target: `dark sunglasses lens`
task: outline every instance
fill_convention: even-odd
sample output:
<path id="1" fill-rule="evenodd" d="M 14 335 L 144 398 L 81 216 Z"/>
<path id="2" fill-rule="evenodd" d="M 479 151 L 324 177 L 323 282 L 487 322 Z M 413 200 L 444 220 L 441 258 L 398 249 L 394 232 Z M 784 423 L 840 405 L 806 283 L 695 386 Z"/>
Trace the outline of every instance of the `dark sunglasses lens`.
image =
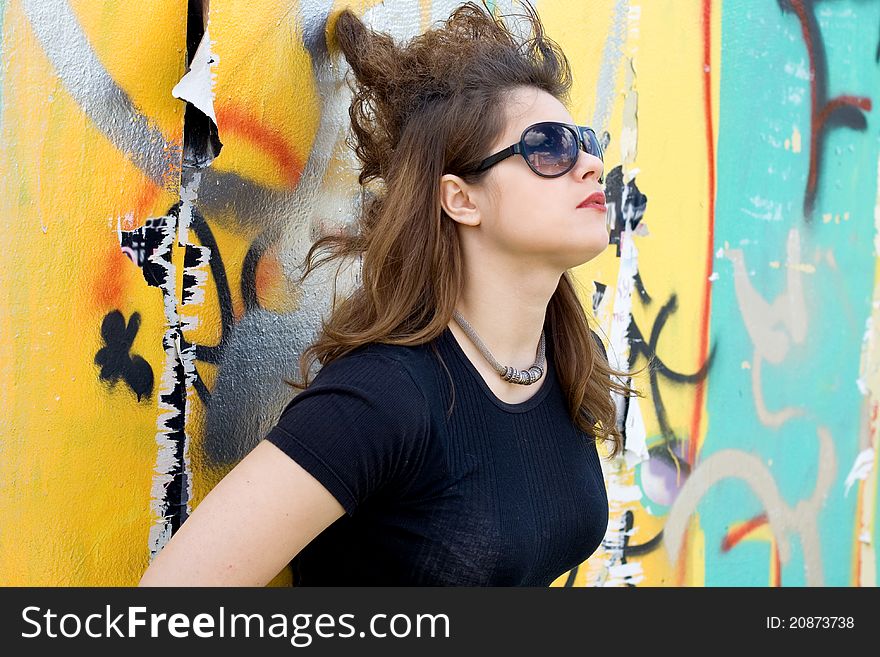
<path id="1" fill-rule="evenodd" d="M 528 130 L 524 136 L 524 154 L 531 167 L 542 175 L 551 176 L 561 175 L 570 169 L 576 160 L 578 149 L 574 136 L 571 131 L 561 125 L 546 123 L 537 125 Z"/>
<path id="2" fill-rule="evenodd" d="M 604 161 L 603 151 L 597 138 L 591 130 L 582 130 L 585 144 L 588 148 L 588 153 L 595 156 Z"/>

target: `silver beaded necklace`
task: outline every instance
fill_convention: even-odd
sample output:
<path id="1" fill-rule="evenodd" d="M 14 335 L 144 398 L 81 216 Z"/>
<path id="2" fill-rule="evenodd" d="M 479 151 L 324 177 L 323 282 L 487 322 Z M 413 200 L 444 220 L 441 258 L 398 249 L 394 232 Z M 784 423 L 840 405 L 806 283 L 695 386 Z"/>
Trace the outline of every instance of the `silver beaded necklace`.
<path id="1" fill-rule="evenodd" d="M 542 331 L 535 363 L 526 370 L 520 370 L 516 368 L 499 364 L 489 351 L 470 325 L 457 310 L 453 310 L 453 317 L 490 363 L 503 380 L 516 384 L 525 385 L 530 385 L 538 381 L 544 375 L 545 359 L 545 338 L 544 331 Z"/>

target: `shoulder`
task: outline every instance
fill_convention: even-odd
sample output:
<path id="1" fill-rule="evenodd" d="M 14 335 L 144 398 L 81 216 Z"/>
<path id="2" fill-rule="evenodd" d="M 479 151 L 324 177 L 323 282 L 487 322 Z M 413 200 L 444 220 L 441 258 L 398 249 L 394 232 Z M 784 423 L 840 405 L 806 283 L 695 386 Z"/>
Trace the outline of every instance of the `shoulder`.
<path id="1" fill-rule="evenodd" d="M 415 477 L 430 442 L 430 416 L 425 396 L 402 362 L 383 350 L 364 345 L 329 362 L 319 370 L 309 386 L 293 397 L 266 438 L 281 449 L 319 480 L 343 505 L 349 515 L 370 496 L 388 484 L 402 490 Z"/>
<path id="2" fill-rule="evenodd" d="M 410 378 L 417 387 L 423 383 L 422 375 L 429 366 L 427 345 L 410 346 L 381 343 L 369 343 L 350 353 L 345 357 L 351 359 L 351 363 L 370 363 L 373 367 L 388 368 L 396 372 L 398 376 Z"/>
<path id="3" fill-rule="evenodd" d="M 366 425 L 381 427 L 386 434 L 410 435 L 428 430 L 430 413 L 426 396 L 403 362 L 371 344 L 358 348 L 330 361 L 319 370 L 307 388 L 295 394 L 282 411 L 280 417 L 280 423 L 336 423 Z"/>
<path id="4" fill-rule="evenodd" d="M 319 371 L 319 376 L 344 371 L 349 372 L 353 370 L 372 370 L 385 371 L 396 378 L 407 379 L 414 379 L 416 371 L 422 366 L 423 360 L 420 347 L 411 347 L 378 343 L 367 343 L 330 362 Z"/>
<path id="5" fill-rule="evenodd" d="M 320 369 L 308 389 L 301 394 L 313 389 L 343 386 L 394 404 L 408 404 L 411 409 L 423 409 L 428 405 L 420 384 L 419 369 L 422 365 L 420 356 L 415 348 L 377 343 L 368 343 L 331 361 Z"/>

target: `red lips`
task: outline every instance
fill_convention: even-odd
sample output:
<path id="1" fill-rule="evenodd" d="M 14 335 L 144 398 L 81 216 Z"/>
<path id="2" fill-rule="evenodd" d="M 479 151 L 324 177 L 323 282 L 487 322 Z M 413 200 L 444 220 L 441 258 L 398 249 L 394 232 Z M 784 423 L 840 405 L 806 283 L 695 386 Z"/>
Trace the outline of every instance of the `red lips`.
<path id="1" fill-rule="evenodd" d="M 600 191 L 601 192 L 595 192 L 591 194 L 579 204 L 578 208 L 587 207 L 594 207 L 597 209 L 605 210 L 606 197 L 604 193 Z"/>

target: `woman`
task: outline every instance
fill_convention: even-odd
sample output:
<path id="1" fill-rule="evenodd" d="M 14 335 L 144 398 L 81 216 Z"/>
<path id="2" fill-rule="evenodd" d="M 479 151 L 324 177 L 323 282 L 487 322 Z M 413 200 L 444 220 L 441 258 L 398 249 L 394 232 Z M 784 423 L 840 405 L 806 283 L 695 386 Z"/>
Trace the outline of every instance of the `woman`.
<path id="1" fill-rule="evenodd" d="M 592 554 L 606 532 L 607 500 L 595 439 L 612 441 L 612 456 L 622 448 L 610 391 L 640 394 L 609 376 L 631 374 L 610 369 L 600 338 L 591 331 L 568 270 L 599 255 L 608 245 L 601 148 L 591 129 L 576 125 L 566 106 L 571 80 L 569 64 L 557 45 L 545 37 L 537 14 L 526 4 L 532 36 L 521 41 L 484 7 L 468 2 L 440 26 L 401 46 L 367 28 L 347 9 L 335 22 L 335 39 L 357 78 L 350 112 L 355 151 L 364 165 L 358 182 L 372 186 L 355 234 L 327 235 L 308 252 L 306 276 L 318 247 L 334 245 L 333 257 L 361 258 L 361 286 L 334 308 L 317 339 L 301 356 L 299 390 L 268 435 L 212 490 L 146 571 L 140 585 L 265 585 L 292 559 L 294 585 L 416 585 L 545 586 Z M 310 385 L 309 358 L 316 356 L 322 366 Z"/>

